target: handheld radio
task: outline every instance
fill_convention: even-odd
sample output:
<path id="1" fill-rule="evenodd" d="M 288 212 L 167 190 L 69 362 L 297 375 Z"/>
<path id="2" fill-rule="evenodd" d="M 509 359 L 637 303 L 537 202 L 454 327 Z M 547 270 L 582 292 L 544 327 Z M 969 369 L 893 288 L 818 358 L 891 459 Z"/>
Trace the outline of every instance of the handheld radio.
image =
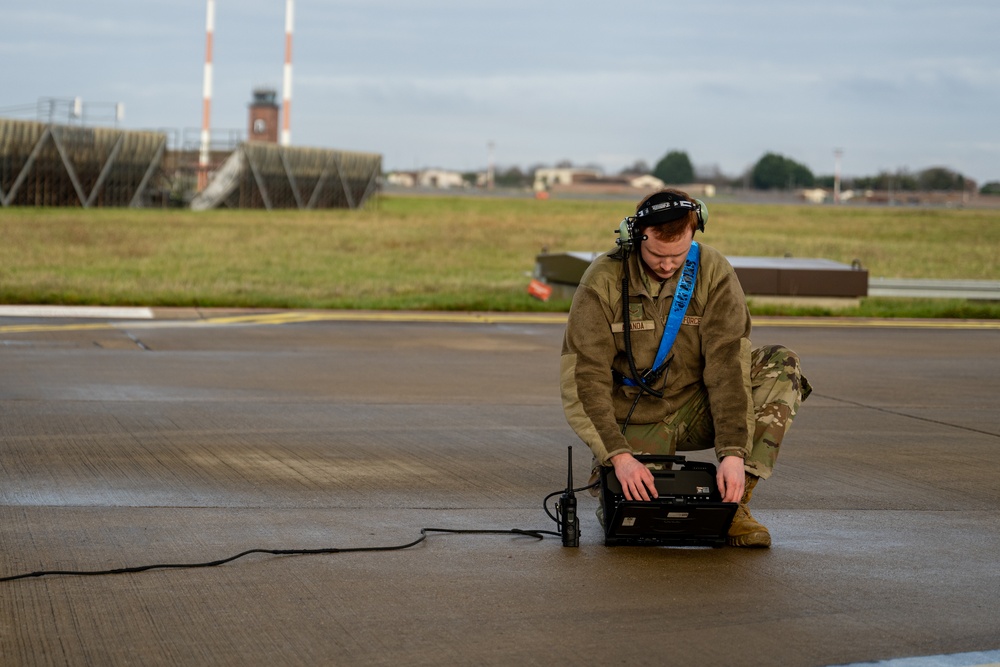
<path id="1" fill-rule="evenodd" d="M 563 547 L 578 547 L 580 534 L 579 520 L 577 514 L 577 502 L 573 488 L 572 446 L 568 446 L 568 473 L 566 490 L 561 496 L 557 506 L 557 511 L 559 519 L 559 528 Z"/>

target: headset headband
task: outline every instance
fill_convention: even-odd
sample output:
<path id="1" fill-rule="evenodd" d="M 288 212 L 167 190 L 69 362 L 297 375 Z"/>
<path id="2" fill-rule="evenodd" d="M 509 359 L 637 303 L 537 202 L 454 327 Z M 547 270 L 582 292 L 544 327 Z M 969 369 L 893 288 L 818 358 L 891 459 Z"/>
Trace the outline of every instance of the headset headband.
<path id="1" fill-rule="evenodd" d="M 650 205 L 638 211 L 635 215 L 624 218 L 619 225 L 617 243 L 625 253 L 631 252 L 645 237 L 641 230 L 648 227 L 659 225 L 679 220 L 693 211 L 697 219 L 697 230 L 704 232 L 708 214 L 707 206 L 699 199 L 690 200 L 680 198 L 668 193 L 669 198 L 665 201 Z"/>
<path id="2" fill-rule="evenodd" d="M 674 221 L 683 218 L 690 211 L 696 211 L 699 207 L 698 203 L 682 199 L 674 199 L 651 205 L 638 211 L 635 216 L 638 225 L 642 227 L 656 225 Z"/>

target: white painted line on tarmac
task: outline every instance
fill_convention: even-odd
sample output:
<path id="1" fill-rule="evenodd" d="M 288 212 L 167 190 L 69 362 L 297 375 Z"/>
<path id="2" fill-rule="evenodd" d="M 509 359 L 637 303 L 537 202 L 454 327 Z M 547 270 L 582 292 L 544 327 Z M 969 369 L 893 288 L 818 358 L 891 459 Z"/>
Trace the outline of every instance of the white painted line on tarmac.
<path id="1" fill-rule="evenodd" d="M 1000 650 L 995 651 L 973 652 L 944 655 L 901 658 L 875 662 L 857 663 L 838 667 L 1000 667 Z"/>
<path id="2" fill-rule="evenodd" d="M 764 316 L 752 318 L 753 326 L 836 328 L 895 328 L 983 330 L 1000 330 L 1000 320 L 974 320 L 863 318 L 815 317 L 775 317 Z"/>
<path id="3" fill-rule="evenodd" d="M 146 307 L 73 306 L 45 305 L 0 305 L 0 317 L 74 318 L 115 319 L 154 319 L 153 309 Z"/>

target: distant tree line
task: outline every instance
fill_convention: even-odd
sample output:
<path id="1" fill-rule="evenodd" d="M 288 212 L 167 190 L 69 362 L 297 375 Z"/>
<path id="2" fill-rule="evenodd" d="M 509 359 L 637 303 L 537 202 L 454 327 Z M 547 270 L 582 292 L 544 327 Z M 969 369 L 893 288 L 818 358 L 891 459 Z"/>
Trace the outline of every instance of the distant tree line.
<path id="1" fill-rule="evenodd" d="M 913 173 L 903 169 L 895 173 L 881 172 L 875 176 L 842 178 L 841 187 L 865 190 L 926 191 L 964 191 L 971 184 L 962 174 L 944 167 L 932 167 Z M 730 184 L 744 183 L 757 190 L 786 190 L 815 187 L 834 187 L 834 175 L 815 176 L 808 167 L 780 154 L 768 152 L 752 166 L 745 178 Z M 686 153 L 672 150 L 658 164 L 654 174 L 665 182 L 678 184 L 694 182 L 690 161 Z M 991 182 L 984 185 L 979 191 L 984 194 L 1000 194 L 1000 183 Z"/>
<path id="2" fill-rule="evenodd" d="M 695 168 L 687 152 L 679 150 L 670 150 L 651 169 L 646 162 L 639 160 L 622 170 L 623 175 L 651 174 L 669 185 L 683 185 L 697 182 L 739 188 L 747 187 L 759 190 L 791 190 L 816 187 L 833 188 L 835 175 L 816 175 L 806 166 L 788 157 L 772 152 L 766 153 L 744 174 L 736 178 L 725 176 L 717 166 Z M 841 178 L 841 188 L 848 189 L 908 192 L 927 191 L 964 191 L 974 183 L 959 173 L 947 168 L 937 166 L 912 173 L 905 169 L 894 172 L 883 171 L 873 176 Z M 494 178 L 495 185 L 502 187 L 531 187 L 534 171 L 545 166 L 538 165 L 524 170 L 516 166 L 498 170 Z M 1000 181 L 990 181 L 978 189 L 981 194 L 1000 195 Z M 566 159 L 557 163 L 556 167 L 570 168 L 574 165 Z"/>

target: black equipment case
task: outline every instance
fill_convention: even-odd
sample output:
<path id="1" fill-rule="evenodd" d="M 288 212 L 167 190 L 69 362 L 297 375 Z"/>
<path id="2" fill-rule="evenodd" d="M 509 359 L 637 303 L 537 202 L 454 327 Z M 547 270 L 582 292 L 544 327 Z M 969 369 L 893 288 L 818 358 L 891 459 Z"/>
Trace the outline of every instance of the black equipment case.
<path id="1" fill-rule="evenodd" d="M 636 455 L 636 459 L 651 468 L 659 498 L 648 501 L 630 501 L 625 499 L 620 483 L 610 466 L 601 466 L 601 491 L 604 510 L 605 545 L 670 546 L 699 546 L 720 547 L 725 545 L 728 531 L 738 505 L 731 502 L 722 502 L 716 481 L 716 467 L 712 463 L 688 461 L 682 456 Z"/>

